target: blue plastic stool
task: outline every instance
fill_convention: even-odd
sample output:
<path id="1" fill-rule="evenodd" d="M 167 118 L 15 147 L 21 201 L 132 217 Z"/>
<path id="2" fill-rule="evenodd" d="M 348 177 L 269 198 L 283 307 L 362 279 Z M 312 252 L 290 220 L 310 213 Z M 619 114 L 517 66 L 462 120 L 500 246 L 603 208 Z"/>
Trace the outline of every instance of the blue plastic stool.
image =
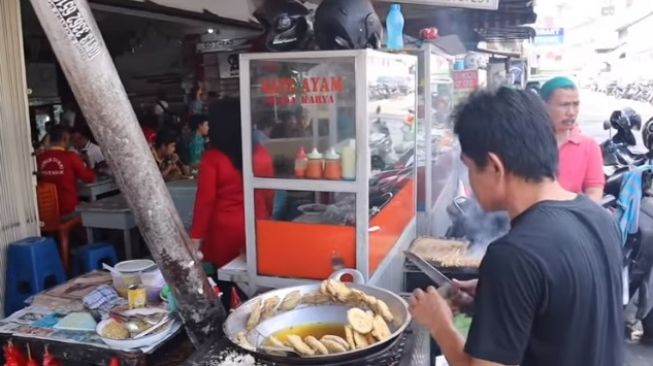
<path id="1" fill-rule="evenodd" d="M 66 281 L 66 278 L 56 243 L 53 238 L 37 237 L 31 237 L 10 244 L 7 253 L 6 286 L 5 293 L 5 315 L 8 316 L 16 311 L 21 309 L 25 306 L 25 302 L 29 297 Z"/>
<path id="2" fill-rule="evenodd" d="M 85 245 L 74 250 L 73 251 L 73 274 L 78 275 L 90 272 L 94 270 L 102 269 L 102 264 L 106 263 L 113 266 L 118 262 L 116 251 L 112 243 L 101 242 Z"/>

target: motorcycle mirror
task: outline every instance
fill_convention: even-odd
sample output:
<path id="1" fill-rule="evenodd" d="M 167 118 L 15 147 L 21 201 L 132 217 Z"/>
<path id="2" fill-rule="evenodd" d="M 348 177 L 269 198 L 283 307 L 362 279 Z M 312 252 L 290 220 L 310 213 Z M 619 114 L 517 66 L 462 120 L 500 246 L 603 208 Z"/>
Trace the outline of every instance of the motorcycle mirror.
<path id="1" fill-rule="evenodd" d="M 603 122 L 603 129 L 606 130 L 610 130 L 611 128 L 611 123 L 607 120 Z"/>

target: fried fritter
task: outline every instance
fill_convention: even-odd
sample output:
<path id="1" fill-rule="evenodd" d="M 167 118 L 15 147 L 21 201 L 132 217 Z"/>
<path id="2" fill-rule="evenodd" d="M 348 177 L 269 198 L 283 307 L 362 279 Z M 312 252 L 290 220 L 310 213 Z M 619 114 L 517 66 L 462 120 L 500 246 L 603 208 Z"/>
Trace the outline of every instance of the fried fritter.
<path id="1" fill-rule="evenodd" d="M 288 311 L 293 309 L 299 305 L 301 298 L 301 293 L 298 289 L 289 293 L 285 296 L 278 309 L 278 311 Z"/>
<path id="2" fill-rule="evenodd" d="M 278 296 L 274 296 L 269 298 L 264 301 L 263 308 L 261 316 L 262 320 L 270 317 L 276 314 L 276 309 L 280 302 L 280 300 Z"/>
<path id="3" fill-rule="evenodd" d="M 382 316 L 376 314 L 373 321 L 373 329 L 371 334 L 378 340 L 382 341 L 390 337 L 392 333 L 389 328 Z"/>
<path id="4" fill-rule="evenodd" d="M 304 338 L 304 342 L 308 345 L 318 354 L 325 355 L 329 354 L 329 351 L 325 345 L 316 338 L 312 336 L 308 336 Z"/>
<path id="5" fill-rule="evenodd" d="M 260 299 L 254 303 L 252 307 L 252 310 L 248 319 L 246 326 L 247 331 L 254 329 L 259 323 L 261 319 L 261 315 L 263 308 L 263 304 L 261 300 Z"/>
<path id="6" fill-rule="evenodd" d="M 287 335 L 287 341 L 290 346 L 301 355 L 311 356 L 315 355 L 315 351 L 308 345 L 297 335 Z"/>
<path id="7" fill-rule="evenodd" d="M 347 311 L 347 317 L 349 324 L 355 331 L 362 334 L 366 334 L 372 331 L 373 325 L 373 316 L 359 308 L 352 308 Z"/>

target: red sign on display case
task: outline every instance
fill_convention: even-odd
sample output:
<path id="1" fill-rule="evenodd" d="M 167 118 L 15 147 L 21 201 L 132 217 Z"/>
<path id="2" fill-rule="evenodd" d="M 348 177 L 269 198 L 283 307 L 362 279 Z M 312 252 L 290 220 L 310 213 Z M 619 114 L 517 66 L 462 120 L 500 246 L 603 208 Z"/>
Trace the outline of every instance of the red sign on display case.
<path id="1" fill-rule="evenodd" d="M 479 84 L 479 76 L 477 70 L 463 70 L 459 71 L 454 71 L 453 77 L 454 83 L 454 90 L 461 90 L 474 89 L 478 88 Z"/>
<path id="2" fill-rule="evenodd" d="M 336 102 L 335 95 L 344 92 L 344 86 L 343 77 L 339 76 L 329 76 L 325 77 L 307 77 L 302 79 L 284 78 L 270 78 L 261 80 L 261 91 L 266 97 L 268 104 L 332 104 Z"/>

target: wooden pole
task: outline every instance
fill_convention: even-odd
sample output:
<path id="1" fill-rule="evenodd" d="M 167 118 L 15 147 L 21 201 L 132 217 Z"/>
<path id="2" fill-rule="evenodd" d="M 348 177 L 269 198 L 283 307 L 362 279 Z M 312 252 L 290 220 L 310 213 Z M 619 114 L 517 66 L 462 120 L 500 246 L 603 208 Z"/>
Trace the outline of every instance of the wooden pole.
<path id="1" fill-rule="evenodd" d="M 139 228 L 152 255 L 159 266 L 176 299 L 178 309 L 193 344 L 198 347 L 206 339 L 220 334 L 222 324 L 226 315 L 225 310 L 210 287 L 200 262 L 195 257 L 191 242 L 185 230 L 139 125 L 91 11 L 87 0 L 31 0 L 32 5 L 59 61 L 80 107 L 94 135 L 106 154 L 119 186 L 133 212 Z"/>

